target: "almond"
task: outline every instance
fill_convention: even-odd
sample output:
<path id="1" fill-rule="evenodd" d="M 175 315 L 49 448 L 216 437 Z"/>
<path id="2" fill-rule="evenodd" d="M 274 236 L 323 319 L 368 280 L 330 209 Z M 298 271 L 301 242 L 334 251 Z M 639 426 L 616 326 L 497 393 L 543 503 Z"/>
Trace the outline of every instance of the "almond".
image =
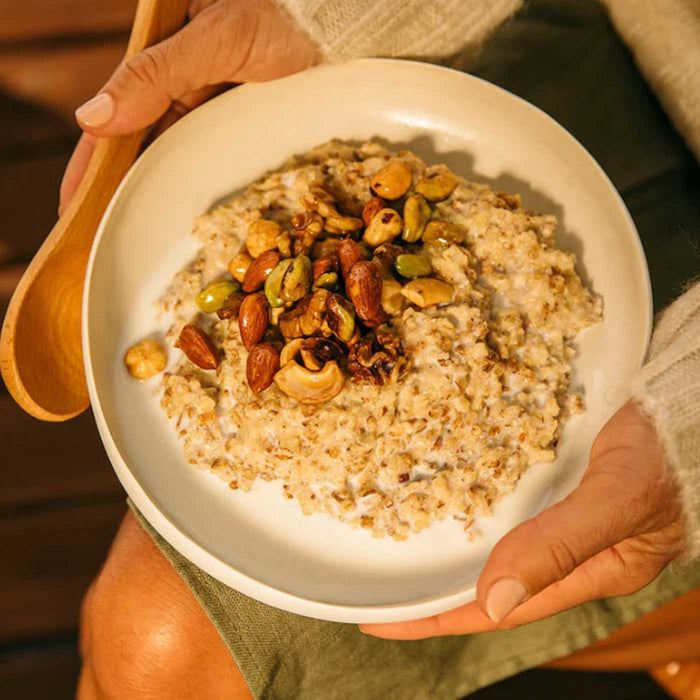
<path id="1" fill-rule="evenodd" d="M 375 328 L 387 322 L 391 318 L 381 307 L 374 317 L 367 319 L 362 319 L 365 325 L 370 328 Z"/>
<path id="2" fill-rule="evenodd" d="M 371 321 L 377 318 L 381 309 L 382 279 L 380 271 L 376 263 L 372 261 L 360 260 L 353 265 L 348 274 L 345 281 L 346 293 L 353 304 L 357 314 L 363 321 Z"/>
<path id="3" fill-rule="evenodd" d="M 376 214 L 382 209 L 386 207 L 386 202 L 382 199 L 378 197 L 372 197 L 364 206 L 362 213 L 362 218 L 366 227 L 368 226 Z"/>
<path id="4" fill-rule="evenodd" d="M 262 253 L 252 261 L 245 274 L 242 284 L 243 291 L 247 293 L 255 292 L 262 288 L 267 278 L 272 271 L 281 260 L 281 254 L 276 250 L 269 250 Z"/>
<path id="5" fill-rule="evenodd" d="M 339 258 L 340 266 L 343 278 L 347 277 L 350 270 L 356 262 L 365 259 L 364 252 L 357 242 L 349 238 L 346 238 L 338 243 L 337 252 Z"/>
<path id="6" fill-rule="evenodd" d="M 242 301 L 239 312 L 239 328 L 242 342 L 245 348 L 249 350 L 262 339 L 269 322 L 269 307 L 265 296 L 263 292 L 259 292 L 246 296 Z"/>
<path id="7" fill-rule="evenodd" d="M 332 272 L 336 272 L 338 269 L 338 260 L 334 257 L 321 257 L 313 262 L 313 280 L 315 281 L 323 275 Z"/>
<path id="8" fill-rule="evenodd" d="M 247 380 L 251 390 L 255 393 L 260 393 L 269 387 L 272 383 L 275 375 L 280 367 L 280 356 L 278 350 L 270 343 L 260 343 L 255 345 L 251 348 L 247 359 L 246 372 Z"/>
<path id="9" fill-rule="evenodd" d="M 195 325 L 189 324 L 184 326 L 180 334 L 178 342 L 178 347 L 182 350 L 192 363 L 202 369 L 216 369 L 220 362 L 220 354 L 219 350 L 211 339 L 205 332 Z"/>

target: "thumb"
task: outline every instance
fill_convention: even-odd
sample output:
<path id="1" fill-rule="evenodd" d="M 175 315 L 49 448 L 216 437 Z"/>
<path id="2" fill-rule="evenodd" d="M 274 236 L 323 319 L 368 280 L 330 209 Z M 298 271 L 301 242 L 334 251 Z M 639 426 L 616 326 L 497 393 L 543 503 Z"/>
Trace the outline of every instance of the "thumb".
<path id="1" fill-rule="evenodd" d="M 618 479 L 607 473 L 592 473 L 565 499 L 515 528 L 501 539 L 494 548 L 480 576 L 477 586 L 477 601 L 483 612 L 497 625 L 518 606 L 550 585 L 566 577 L 582 563 L 600 552 L 634 534 L 639 520 Z"/>
<path id="2" fill-rule="evenodd" d="M 163 42 L 153 46 L 122 62 L 100 93 L 76 110 L 76 119 L 83 130 L 96 136 L 117 135 L 136 131 L 147 127 L 154 123 L 170 108 L 171 104 L 189 91 L 190 86 L 201 87 L 203 83 L 181 54 L 174 49 L 176 43 L 180 43 L 180 37 L 173 37 Z"/>
<path id="3" fill-rule="evenodd" d="M 252 80 L 268 80 L 301 70 L 319 59 L 316 48 L 280 10 L 273 0 L 218 0 L 201 11 L 177 34 L 123 62 L 99 94 L 76 111 L 76 117 L 83 130 L 98 136 L 116 135 L 138 130 L 153 124 L 176 102 L 188 95 L 219 84 Z"/>

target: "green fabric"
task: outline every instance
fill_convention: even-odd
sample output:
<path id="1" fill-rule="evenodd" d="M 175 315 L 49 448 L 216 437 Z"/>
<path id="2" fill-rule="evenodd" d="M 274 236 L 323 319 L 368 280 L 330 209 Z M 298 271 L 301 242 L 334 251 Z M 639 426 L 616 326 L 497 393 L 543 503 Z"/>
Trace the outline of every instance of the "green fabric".
<path id="1" fill-rule="evenodd" d="M 193 592 L 225 641 L 256 698 L 271 700 L 453 700 L 506 677 L 578 650 L 700 584 L 700 565 L 681 571 L 666 570 L 655 582 L 635 595 L 594 602 L 513 631 L 413 642 L 392 642 L 364 636 L 354 625 L 335 624 L 295 616 L 254 601 L 221 584 L 180 556 L 140 518 L 146 529 Z M 602 9 L 593 0 L 532 0 L 521 14 L 505 26 L 488 42 L 473 72 L 524 97 L 544 109 L 574 134 L 596 157 L 621 192 L 638 227 L 647 254 L 657 310 L 665 306 L 700 269 L 700 169 L 674 131 L 611 28 Z"/>
<path id="2" fill-rule="evenodd" d="M 130 503 L 140 522 L 190 588 L 218 630 L 245 678 L 254 697 L 261 700 L 454 700 L 499 680 L 582 648 L 700 584 L 700 565 L 676 573 L 668 569 L 654 582 L 635 595 L 593 602 L 515 630 L 409 642 L 382 640 L 365 635 L 354 625 L 325 622 L 287 613 L 249 598 L 217 581 L 184 558 L 162 539 Z"/>

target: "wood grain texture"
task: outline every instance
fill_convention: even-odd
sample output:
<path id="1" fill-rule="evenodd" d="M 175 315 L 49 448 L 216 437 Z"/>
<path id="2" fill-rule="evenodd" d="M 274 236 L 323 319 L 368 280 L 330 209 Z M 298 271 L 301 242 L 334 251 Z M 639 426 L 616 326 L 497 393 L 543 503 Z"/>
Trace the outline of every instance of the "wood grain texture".
<path id="1" fill-rule="evenodd" d="M 29 48 L 8 53 L 0 53 L 0 87 L 7 92 L 61 114 L 72 121 L 74 110 L 97 92 L 102 86 L 122 59 L 126 45 L 126 37 L 85 44 L 79 43 L 57 48 L 53 47 Z"/>
<path id="2" fill-rule="evenodd" d="M 55 154 L 0 162 L 0 219 L 2 223 L 2 246 L 0 250 L 0 260 L 6 261 L 17 260 L 29 260 L 43 243 L 45 232 L 55 224 L 57 218 L 58 190 L 69 153 L 68 149 L 62 149 Z"/>
<path id="3" fill-rule="evenodd" d="M 67 420 L 84 411 L 89 403 L 83 368 L 81 342 L 81 306 L 84 277 L 90 249 L 98 223 L 115 190 L 135 158 L 143 138 L 143 132 L 100 140 L 80 187 L 64 214 L 49 235 L 22 278 L 11 301 L 4 321 L 0 343 L 0 367 L 6 386 L 19 405 L 36 418 L 49 421 Z M 188 0 L 140 0 L 127 52 L 129 56 L 173 33 L 184 23 Z"/>
<path id="4" fill-rule="evenodd" d="M 0 644 L 14 643 L 39 635 L 47 636 L 76 631 L 78 622 L 80 604 L 83 595 L 104 559 L 109 545 L 126 510 L 124 494 L 116 494 L 91 503 L 0 517 L 0 569 L 2 573 L 2 595 L 0 599 Z"/>
<path id="5" fill-rule="evenodd" d="M 130 28 L 136 8 L 137 0 L 104 0 L 100 2 L 93 0 L 6 0 L 2 5 L 2 21 L 0 25 L 0 41 L 13 41 L 89 33 L 97 33 L 125 31 Z"/>
<path id="6" fill-rule="evenodd" d="M 75 503 L 80 500 L 113 495 L 124 499 L 121 487 L 102 447 L 91 413 L 87 412 L 75 420 L 64 424 L 42 424 L 22 412 L 9 395 L 0 395 L 0 440 L 3 466 L 0 494 L 0 517 L 59 502 Z"/>
<path id="7" fill-rule="evenodd" d="M 75 688 L 80 667 L 80 660 L 78 652 L 74 645 L 63 645 L 62 647 L 39 651 L 27 651 L 8 654 L 0 658 L 0 697 L 10 700 L 20 698 L 24 700 L 72 700 L 75 696 Z"/>
<path id="8" fill-rule="evenodd" d="M 80 131 L 73 116 L 66 118 L 40 106 L 22 101 L 18 98 L 0 92 L 0 166 L 9 162 L 59 153 L 69 154 L 78 138 Z M 0 199 L 4 198 L 6 181 L 2 178 L 3 186 L 0 190 Z M 6 236 L 4 226 L 0 231 L 0 240 Z M 50 192 L 51 197 L 55 199 L 58 193 Z M 37 191 L 33 192 L 36 200 Z"/>

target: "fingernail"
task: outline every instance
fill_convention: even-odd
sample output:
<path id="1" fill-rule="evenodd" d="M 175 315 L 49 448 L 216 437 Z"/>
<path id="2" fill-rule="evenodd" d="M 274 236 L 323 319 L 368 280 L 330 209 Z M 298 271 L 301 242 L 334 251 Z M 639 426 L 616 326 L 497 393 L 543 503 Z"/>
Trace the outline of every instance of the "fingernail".
<path id="1" fill-rule="evenodd" d="M 77 120 L 88 127 L 101 127 L 107 124 L 113 118 L 115 111 L 115 102 L 111 95 L 107 93 L 101 93 L 90 100 L 78 108 L 75 113 Z"/>
<path id="2" fill-rule="evenodd" d="M 525 601 L 527 597 L 527 592 L 524 586 L 519 580 L 512 578 L 502 578 L 495 582 L 490 588 L 487 595 L 486 604 L 487 612 L 490 619 L 497 624 L 507 617 L 515 608 Z"/>

